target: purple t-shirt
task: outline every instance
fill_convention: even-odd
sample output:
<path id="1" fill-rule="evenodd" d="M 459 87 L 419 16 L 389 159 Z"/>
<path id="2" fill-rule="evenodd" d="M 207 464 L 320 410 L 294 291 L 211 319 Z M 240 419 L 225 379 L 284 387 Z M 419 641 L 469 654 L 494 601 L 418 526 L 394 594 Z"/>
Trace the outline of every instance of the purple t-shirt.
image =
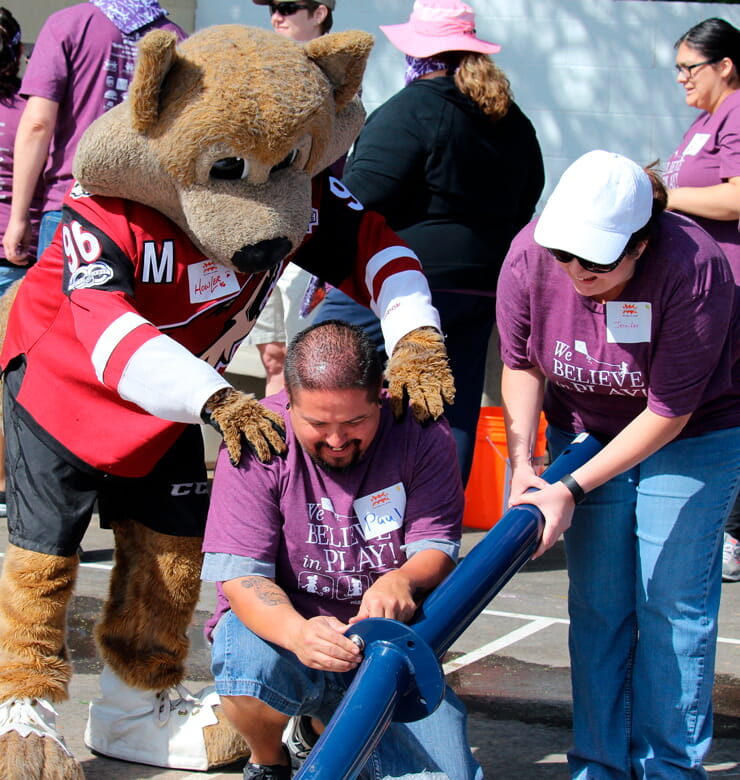
<path id="1" fill-rule="evenodd" d="M 72 163 L 79 140 L 88 126 L 104 112 L 122 101 L 126 95 L 133 74 L 137 40 L 154 28 L 176 31 L 179 40 L 186 36 L 180 27 L 162 17 L 130 34 L 122 33 L 102 11 L 90 3 L 82 3 L 58 11 L 50 15 L 42 27 L 22 81 L 21 94 L 49 99 L 59 104 L 59 112 L 43 177 L 45 190 L 44 211 L 61 209 L 62 199 L 72 180 Z"/>
<path id="2" fill-rule="evenodd" d="M 14 143 L 19 120 L 27 101 L 18 95 L 10 97 L 0 98 L 0 235 L 5 231 L 10 215 L 12 190 Z M 41 215 L 42 199 L 42 187 L 39 181 L 30 208 L 31 239 L 29 247 L 29 254 L 31 259 L 35 258 L 38 239 L 38 232 Z M 0 266 L 18 268 L 5 259 L 4 248 L 0 242 Z"/>
<path id="3" fill-rule="evenodd" d="M 666 185 L 669 189 L 680 187 L 704 187 L 718 185 L 728 178 L 740 176 L 740 89 L 725 98 L 713 115 L 703 111 L 691 125 L 679 146 L 667 162 L 664 177 Z M 740 234 L 737 220 L 717 220 L 689 215 L 709 233 L 719 243 L 730 262 L 736 280 L 740 285 Z"/>
<path id="4" fill-rule="evenodd" d="M 672 417 L 693 413 L 681 436 L 687 437 L 740 425 L 740 289 L 736 286 L 729 265 L 716 243 L 691 220 L 675 213 L 663 213 L 631 279 L 617 301 L 601 304 L 576 292 L 562 265 L 533 240 L 534 222 L 525 227 L 513 241 L 501 271 L 497 293 L 497 317 L 503 363 L 513 369 L 537 368 L 547 379 L 544 408 L 549 423 L 569 432 L 587 431 L 611 439 L 646 407 L 661 416 Z"/>
<path id="5" fill-rule="evenodd" d="M 204 544 L 204 579 L 218 579 L 220 575 L 209 569 L 209 554 L 221 553 L 252 558 L 268 566 L 252 570 L 275 578 L 302 616 L 333 615 L 344 621 L 356 613 L 364 591 L 381 575 L 402 565 L 406 559 L 405 545 L 417 550 L 434 545 L 429 540 L 460 542 L 464 498 L 451 431 L 445 419 L 421 427 L 409 412 L 402 421 L 395 421 L 386 399 L 382 407 L 380 424 L 375 438 L 360 462 L 346 473 L 327 473 L 313 463 L 295 439 L 286 407 L 287 397 L 284 391 L 265 400 L 266 406 L 282 414 L 286 423 L 287 454 L 263 465 L 255 456 L 246 453 L 237 469 L 233 467 L 223 446 L 217 461 Z M 218 609 L 207 627 L 207 634 L 229 606 L 219 586 Z M 360 521 L 371 511 L 376 519 L 366 526 Z"/>

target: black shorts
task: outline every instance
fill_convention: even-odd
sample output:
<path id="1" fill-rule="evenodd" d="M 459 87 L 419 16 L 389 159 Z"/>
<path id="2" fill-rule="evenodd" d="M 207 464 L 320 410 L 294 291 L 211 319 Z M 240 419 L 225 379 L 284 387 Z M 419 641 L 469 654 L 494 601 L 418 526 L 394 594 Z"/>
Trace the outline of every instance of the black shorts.
<path id="1" fill-rule="evenodd" d="M 202 433 L 198 425 L 189 426 L 148 475 L 138 478 L 116 477 L 83 464 L 71 453 L 65 458 L 63 447 L 56 442 L 44 442 L 27 419 L 27 413 L 16 405 L 15 397 L 23 371 L 21 367 L 6 374 L 3 393 L 7 484 L 9 541 L 18 547 L 52 555 L 69 556 L 76 552 L 89 525 L 96 499 L 102 525 L 118 522 L 136 521 L 159 533 L 185 537 L 201 537 L 204 531 L 209 499 Z"/>

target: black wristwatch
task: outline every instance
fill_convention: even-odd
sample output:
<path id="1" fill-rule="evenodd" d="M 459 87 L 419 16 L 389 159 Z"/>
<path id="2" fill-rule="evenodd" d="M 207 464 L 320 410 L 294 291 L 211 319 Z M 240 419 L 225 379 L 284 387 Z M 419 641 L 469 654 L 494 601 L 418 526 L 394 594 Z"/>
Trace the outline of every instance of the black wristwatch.
<path id="1" fill-rule="evenodd" d="M 575 503 L 577 505 L 583 502 L 586 498 L 586 494 L 580 485 L 571 474 L 567 474 L 560 479 L 560 480 L 568 489 L 572 495 Z"/>

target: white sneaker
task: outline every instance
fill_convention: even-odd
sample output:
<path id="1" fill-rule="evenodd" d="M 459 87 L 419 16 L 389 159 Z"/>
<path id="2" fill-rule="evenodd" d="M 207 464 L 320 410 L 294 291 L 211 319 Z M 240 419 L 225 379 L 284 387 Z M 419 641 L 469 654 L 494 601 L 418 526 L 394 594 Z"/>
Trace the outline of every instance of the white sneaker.
<path id="1" fill-rule="evenodd" d="M 300 769 L 311 750 L 319 739 L 312 726 L 310 716 L 292 716 L 282 734 L 282 741 L 290 756 L 292 769 L 296 770 Z"/>
<path id="2" fill-rule="evenodd" d="M 59 744 L 68 755 L 72 755 L 56 728 L 56 711 L 48 701 L 42 699 L 20 698 L 13 698 L 0 703 L 0 735 L 13 731 L 17 732 L 24 738 L 31 734 L 35 734 L 42 737 L 49 737 Z"/>
<path id="3" fill-rule="evenodd" d="M 724 534 L 723 555 L 722 576 L 723 581 L 728 582 L 735 582 L 740 581 L 740 542 L 730 535 L 726 531 Z"/>
<path id="4" fill-rule="evenodd" d="M 212 708 L 219 704 L 219 698 L 212 685 L 193 696 L 183 685 L 159 692 L 137 689 L 126 685 L 105 665 L 100 680 L 102 697 L 90 703 L 89 717 L 84 736 L 85 744 L 95 753 L 132 762 L 163 767 L 204 771 L 210 769 L 204 736 L 204 729 L 219 722 Z"/>

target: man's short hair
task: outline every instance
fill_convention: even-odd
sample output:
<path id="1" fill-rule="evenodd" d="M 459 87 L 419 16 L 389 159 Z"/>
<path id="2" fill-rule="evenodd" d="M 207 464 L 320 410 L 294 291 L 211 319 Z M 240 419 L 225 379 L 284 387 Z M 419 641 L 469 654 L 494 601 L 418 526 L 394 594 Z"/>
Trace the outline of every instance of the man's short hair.
<path id="1" fill-rule="evenodd" d="M 284 371 L 286 390 L 291 397 L 296 390 L 326 390 L 365 389 L 371 398 L 376 398 L 380 391 L 383 377 L 381 364 L 376 345 L 360 327 L 340 320 L 328 320 L 309 327 L 297 334 L 288 346 Z"/>

